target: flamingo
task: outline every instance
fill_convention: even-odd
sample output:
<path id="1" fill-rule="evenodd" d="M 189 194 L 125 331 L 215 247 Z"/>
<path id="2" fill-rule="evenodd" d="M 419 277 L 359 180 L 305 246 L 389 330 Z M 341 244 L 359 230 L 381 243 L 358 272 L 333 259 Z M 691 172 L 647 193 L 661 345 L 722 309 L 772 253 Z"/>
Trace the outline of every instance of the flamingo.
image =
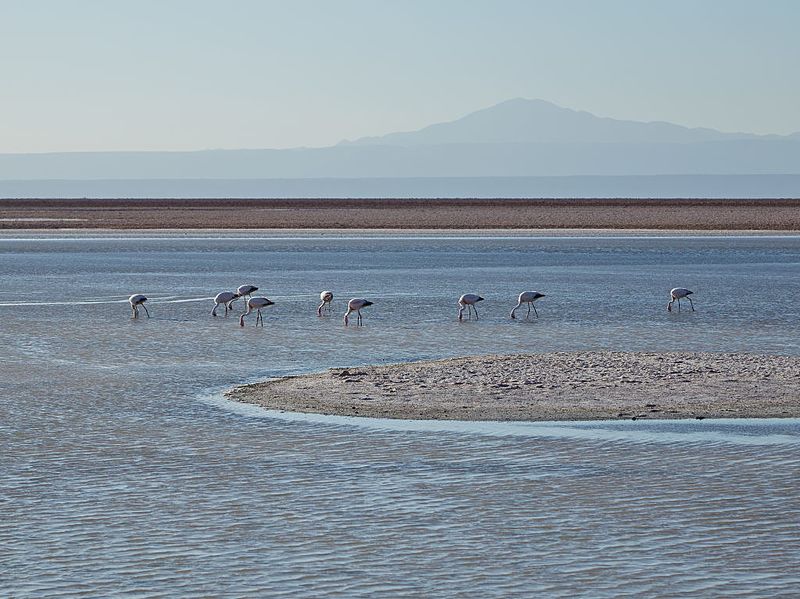
<path id="1" fill-rule="evenodd" d="M 362 326 L 362 316 L 360 310 L 365 307 L 373 305 L 373 302 L 359 298 L 353 298 L 348 303 L 348 309 L 344 316 L 344 322 L 345 326 L 348 326 L 349 320 L 349 315 L 353 312 L 357 312 L 357 322 L 358 326 Z"/>
<path id="2" fill-rule="evenodd" d="M 320 294 L 321 303 L 318 307 L 317 312 L 318 316 L 322 316 L 323 309 L 327 307 L 330 311 L 332 301 L 334 296 L 332 291 L 322 291 Z"/>
<path id="3" fill-rule="evenodd" d="M 257 314 L 256 321 L 256 327 L 260 321 L 262 328 L 263 326 L 263 317 L 261 313 L 261 309 L 268 306 L 274 305 L 274 302 L 265 297 L 251 297 L 247 302 L 247 311 L 240 316 L 239 325 L 244 328 L 244 318 L 255 309 Z"/>
<path id="4" fill-rule="evenodd" d="M 148 298 L 141 294 L 135 294 L 129 297 L 129 301 L 132 311 L 132 318 L 135 319 L 138 317 L 138 307 L 140 306 L 144 309 L 146 313 L 148 318 L 150 317 L 149 312 L 145 304 Z"/>
<path id="5" fill-rule="evenodd" d="M 681 306 L 680 302 L 681 298 L 685 298 L 689 300 L 692 311 L 694 311 L 693 303 L 691 297 L 688 297 L 694 292 L 685 288 L 673 288 L 670 292 L 671 299 L 667 305 L 667 310 L 671 312 L 672 310 L 672 305 L 677 299 L 678 305 L 678 310 L 680 313 Z"/>
<path id="6" fill-rule="evenodd" d="M 459 307 L 458 317 L 459 321 L 463 320 L 463 312 L 466 308 L 468 311 L 468 318 L 471 319 L 472 310 L 474 311 L 477 321 L 479 318 L 475 304 L 480 301 L 484 301 L 484 298 L 476 294 L 469 293 L 461 296 L 458 301 Z"/>
<path id="7" fill-rule="evenodd" d="M 211 313 L 212 316 L 216 316 L 216 311 L 219 305 L 224 305 L 225 309 L 225 315 L 227 316 L 228 312 L 232 310 L 232 305 L 234 301 L 240 297 L 237 292 L 223 291 L 215 296 L 214 301 L 214 307 Z"/>
<path id="8" fill-rule="evenodd" d="M 512 310 L 510 314 L 511 319 L 515 319 L 515 310 L 521 307 L 523 303 L 526 303 L 528 307 L 526 318 L 528 318 L 532 307 L 538 319 L 538 312 L 535 307 L 534 302 L 545 296 L 544 294 L 534 291 L 526 291 L 519 294 L 517 305 Z"/>
<path id="9" fill-rule="evenodd" d="M 250 298 L 252 295 L 252 293 L 258 290 L 258 287 L 251 285 L 242 285 L 238 287 L 236 292 L 239 297 L 246 297 Z"/>

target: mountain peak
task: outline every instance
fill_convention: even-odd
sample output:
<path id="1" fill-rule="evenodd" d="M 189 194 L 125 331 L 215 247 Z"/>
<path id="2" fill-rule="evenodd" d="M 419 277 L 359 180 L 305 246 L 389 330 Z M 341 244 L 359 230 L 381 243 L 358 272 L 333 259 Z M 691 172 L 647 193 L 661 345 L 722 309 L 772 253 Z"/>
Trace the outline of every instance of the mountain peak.
<path id="1" fill-rule="evenodd" d="M 662 121 L 650 122 L 641 122 L 600 117 L 588 112 L 566 108 L 542 99 L 513 98 L 474 112 L 453 121 L 435 124 L 410 132 L 393 133 L 377 137 L 369 137 L 345 143 L 359 145 L 392 145 L 407 146 L 461 143 L 688 143 L 729 139 L 753 139 L 759 137 L 752 134 L 740 133 L 725 133 L 711 129 L 690 128 Z"/>

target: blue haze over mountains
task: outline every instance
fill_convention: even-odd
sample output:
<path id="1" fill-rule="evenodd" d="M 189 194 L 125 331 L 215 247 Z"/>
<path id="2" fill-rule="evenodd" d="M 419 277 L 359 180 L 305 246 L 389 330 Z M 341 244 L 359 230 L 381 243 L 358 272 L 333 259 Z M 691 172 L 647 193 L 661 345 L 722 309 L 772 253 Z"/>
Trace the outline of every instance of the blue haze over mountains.
<path id="1" fill-rule="evenodd" d="M 430 125 L 419 130 L 344 141 L 332 147 L 277 150 L 208 150 L 189 152 L 89 152 L 34 154 L 0 154 L 0 197 L 491 197 L 789 197 L 800 197 L 800 132 L 785 136 L 724 132 L 703 128 L 689 128 L 665 122 L 638 122 L 604 118 L 537 100 L 514 99 L 449 122 Z"/>

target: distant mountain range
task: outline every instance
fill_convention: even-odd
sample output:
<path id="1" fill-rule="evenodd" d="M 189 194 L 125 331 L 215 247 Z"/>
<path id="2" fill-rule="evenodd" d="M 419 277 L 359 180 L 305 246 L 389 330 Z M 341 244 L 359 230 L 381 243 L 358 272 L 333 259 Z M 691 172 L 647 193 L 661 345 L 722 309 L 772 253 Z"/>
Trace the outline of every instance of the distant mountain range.
<path id="1" fill-rule="evenodd" d="M 451 144 L 540 144 L 544 143 L 567 144 L 623 143 L 644 144 L 712 142 L 734 140 L 800 140 L 800 132 L 787 136 L 744 133 L 726 133 L 706 128 L 690 128 L 666 122 L 641 122 L 599 117 L 588 112 L 564 108 L 543 100 L 532 100 L 517 98 L 472 113 L 455 121 L 434 124 L 417 131 L 390 134 L 378 137 L 368 137 L 353 141 L 344 141 L 339 145 L 390 145 L 409 146 Z"/>
<path id="2" fill-rule="evenodd" d="M 563 108 L 542 100 L 515 99 L 478 111 L 451 122 L 434 124 L 419 130 L 344 141 L 332 147 L 279 150 L 214 150 L 187 152 L 86 152 L 30 154 L 0 154 L 0 181 L 92 180 L 289 179 L 437 178 L 496 177 L 706 175 L 773 175 L 800 174 L 800 133 L 785 136 L 722 132 L 705 128 L 689 128 L 665 122 L 638 122 L 599 117 L 589 113 Z M 8 186 L 0 185 L 0 196 L 6 196 Z"/>

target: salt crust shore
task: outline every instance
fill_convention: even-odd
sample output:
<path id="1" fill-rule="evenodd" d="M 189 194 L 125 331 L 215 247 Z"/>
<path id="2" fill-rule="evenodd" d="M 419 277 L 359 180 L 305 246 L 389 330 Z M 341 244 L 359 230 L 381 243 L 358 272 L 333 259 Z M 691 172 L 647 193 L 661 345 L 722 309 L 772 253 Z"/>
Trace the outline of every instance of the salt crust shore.
<path id="1" fill-rule="evenodd" d="M 363 238 L 371 236 L 388 238 L 397 237 L 457 238 L 540 237 L 547 238 L 584 237 L 639 238 L 644 237 L 665 238 L 678 236 L 683 237 L 796 237 L 800 230 L 744 229 L 623 229 L 594 228 L 522 229 L 518 228 L 498 229 L 394 229 L 386 228 L 370 229 L 362 228 L 344 229 L 304 228 L 225 229 L 220 228 L 183 229 L 173 228 L 151 229 L 112 229 L 104 228 L 86 229 L 65 227 L 54 229 L 20 228 L 14 229 L 0 229 L 0 238 L 28 239 L 50 238 L 54 236 L 79 239 L 89 237 L 169 238 L 177 236 L 186 238 L 221 237 L 232 239 L 259 236 L 268 236 L 278 238 L 292 238 L 298 236 L 310 236 L 334 239 L 343 237 L 356 236 Z"/>
<path id="2" fill-rule="evenodd" d="M 237 387 L 225 394 L 229 399 L 275 410 L 353 416 L 410 419 L 544 421 L 631 419 L 741 418 L 800 417 L 800 357 L 704 353 L 632 353 L 592 351 L 520 355 L 487 355 L 422 362 L 328 370 L 321 373 L 287 377 Z"/>
<path id="3" fill-rule="evenodd" d="M 369 229 L 574 229 L 734 230 L 800 231 L 800 198 L 770 199 L 613 199 L 591 198 L 561 199 L 373 199 L 172 199 L 0 199 L 0 229 L 135 229 L 152 230 L 175 229 Z"/>

